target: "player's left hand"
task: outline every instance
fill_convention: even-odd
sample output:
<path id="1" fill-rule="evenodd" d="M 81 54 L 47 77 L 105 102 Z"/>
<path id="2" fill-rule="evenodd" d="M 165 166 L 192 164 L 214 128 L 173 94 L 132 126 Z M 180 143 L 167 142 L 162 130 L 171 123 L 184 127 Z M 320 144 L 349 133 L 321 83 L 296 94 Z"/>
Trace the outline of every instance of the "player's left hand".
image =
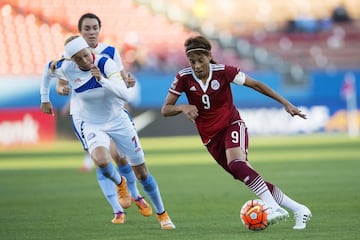
<path id="1" fill-rule="evenodd" d="M 290 103 L 289 103 L 285 105 L 285 109 L 290 115 L 294 117 L 295 116 L 297 115 L 298 116 L 304 119 L 307 119 L 306 114 L 302 113 L 300 110 Z"/>
<path id="2" fill-rule="evenodd" d="M 134 87 L 136 82 L 136 80 L 129 72 L 125 80 L 125 81 L 127 88 Z"/>
<path id="3" fill-rule="evenodd" d="M 92 65 L 91 69 L 90 67 L 91 74 L 95 77 L 97 81 L 101 80 L 101 74 L 100 70 L 97 66 L 93 65 Z"/>

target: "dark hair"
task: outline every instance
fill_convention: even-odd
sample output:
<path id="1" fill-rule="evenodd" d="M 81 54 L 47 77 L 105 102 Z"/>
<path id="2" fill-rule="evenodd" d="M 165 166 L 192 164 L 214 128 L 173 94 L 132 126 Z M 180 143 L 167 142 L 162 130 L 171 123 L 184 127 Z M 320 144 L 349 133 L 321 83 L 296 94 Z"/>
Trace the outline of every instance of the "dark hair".
<path id="1" fill-rule="evenodd" d="M 94 18 L 98 21 L 99 27 L 100 29 L 101 27 L 101 22 L 100 18 L 96 15 L 92 13 L 85 13 L 87 14 L 83 14 L 80 18 L 78 22 L 78 30 L 80 33 L 81 29 L 84 19 L 89 18 Z"/>
<path id="2" fill-rule="evenodd" d="M 197 36 L 191 37 L 186 40 L 184 44 L 185 48 L 185 52 L 188 53 L 188 51 L 190 51 L 196 49 L 195 51 L 203 52 L 211 56 L 211 51 L 212 47 L 210 41 L 206 38 L 203 36 L 199 35 Z M 210 62 L 212 63 L 216 63 L 215 60 L 211 59 Z M 201 50 L 202 49 L 204 50 Z"/>

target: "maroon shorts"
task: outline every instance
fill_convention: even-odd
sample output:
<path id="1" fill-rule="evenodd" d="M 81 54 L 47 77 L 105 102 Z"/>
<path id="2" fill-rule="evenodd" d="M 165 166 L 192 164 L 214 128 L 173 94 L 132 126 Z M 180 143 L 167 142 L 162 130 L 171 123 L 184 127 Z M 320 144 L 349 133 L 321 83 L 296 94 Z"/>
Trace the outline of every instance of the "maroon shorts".
<path id="1" fill-rule="evenodd" d="M 237 121 L 227 127 L 216 135 L 211 140 L 206 146 L 209 152 L 219 165 L 221 165 L 225 170 L 231 174 L 230 170 L 228 166 L 226 155 L 226 149 L 237 147 L 241 147 L 243 152 L 248 153 L 248 138 L 247 127 L 243 121 Z M 239 158 L 240 160 L 240 155 Z M 247 156 L 246 159 L 247 161 Z"/>

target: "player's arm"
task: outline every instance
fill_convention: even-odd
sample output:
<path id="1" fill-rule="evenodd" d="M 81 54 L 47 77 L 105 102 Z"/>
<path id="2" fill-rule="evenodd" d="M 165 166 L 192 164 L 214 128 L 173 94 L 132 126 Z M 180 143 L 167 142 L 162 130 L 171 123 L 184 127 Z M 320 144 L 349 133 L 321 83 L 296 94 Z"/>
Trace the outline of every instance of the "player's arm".
<path id="1" fill-rule="evenodd" d="M 198 116 L 198 110 L 196 106 L 187 104 L 182 104 L 176 105 L 177 99 L 178 101 L 179 96 L 172 93 L 168 93 L 161 110 L 161 113 L 164 117 L 177 115 L 181 113 L 185 113 L 184 114 L 187 118 L 193 122 L 195 122 L 195 120 Z"/>
<path id="2" fill-rule="evenodd" d="M 106 88 L 116 95 L 115 96 L 127 102 L 128 100 L 128 92 L 126 84 L 116 66 L 115 62 L 110 59 L 108 59 L 105 64 L 104 71 L 107 77 L 106 79 L 101 73 L 100 70 L 96 65 L 92 66 L 90 70 L 92 74 L 102 86 Z"/>
<path id="3" fill-rule="evenodd" d="M 68 96 L 70 94 L 71 90 L 71 89 L 67 80 L 62 79 L 58 79 L 56 86 L 56 90 L 59 95 L 64 96 Z"/>
<path id="4" fill-rule="evenodd" d="M 50 92 L 50 83 L 52 79 L 49 69 L 51 62 L 50 62 L 46 64 L 44 68 L 43 73 L 41 80 L 40 87 L 40 93 L 41 103 L 40 108 L 43 113 L 54 115 L 54 113 L 52 105 L 50 101 L 50 96 L 49 98 Z"/>
<path id="5" fill-rule="evenodd" d="M 245 75 L 245 79 L 243 85 L 251 88 L 277 101 L 282 104 L 285 108 L 286 111 L 292 116 L 298 115 L 300 117 L 306 119 L 306 115 L 304 114 L 297 108 L 291 103 L 286 99 L 281 96 L 265 84 L 252 78 L 247 75 Z"/>
<path id="6" fill-rule="evenodd" d="M 133 87 L 134 87 L 135 83 L 136 83 L 136 79 L 132 76 L 132 74 L 126 72 L 126 70 L 125 70 L 122 62 L 121 57 L 118 51 L 116 50 L 114 54 L 114 56 L 113 60 L 119 68 L 121 76 L 125 82 L 125 83 L 128 88 Z"/>

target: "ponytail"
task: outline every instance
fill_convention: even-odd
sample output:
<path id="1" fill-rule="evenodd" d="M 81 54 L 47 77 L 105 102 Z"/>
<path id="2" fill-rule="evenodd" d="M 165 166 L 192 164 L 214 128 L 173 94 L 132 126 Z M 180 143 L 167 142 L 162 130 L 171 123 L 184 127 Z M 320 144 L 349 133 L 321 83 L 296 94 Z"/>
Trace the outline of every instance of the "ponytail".
<path id="1" fill-rule="evenodd" d="M 56 69 L 56 65 L 57 66 L 59 62 L 66 60 L 70 60 L 64 57 L 60 58 L 62 59 L 56 60 L 51 61 L 51 63 L 49 67 L 50 73 L 54 73 Z"/>

